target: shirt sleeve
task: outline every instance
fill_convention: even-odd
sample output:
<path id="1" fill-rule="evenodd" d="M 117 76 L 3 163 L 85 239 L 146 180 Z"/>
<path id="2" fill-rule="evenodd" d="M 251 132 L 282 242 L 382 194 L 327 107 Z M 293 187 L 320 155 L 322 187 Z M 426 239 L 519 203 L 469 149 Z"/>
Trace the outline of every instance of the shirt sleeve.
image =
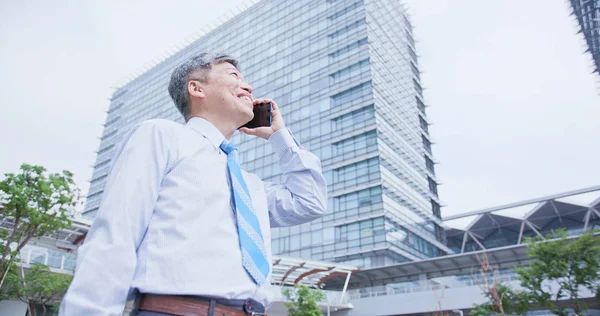
<path id="1" fill-rule="evenodd" d="M 280 156 L 280 167 L 284 175 L 284 184 L 277 184 L 265 181 L 265 188 L 268 200 L 270 221 L 271 227 L 277 227 L 297 225 L 316 219 L 324 214 L 327 203 L 327 186 L 322 173 L 320 160 L 313 154 L 298 144 L 288 130 L 284 128 L 273 134 L 269 139 L 274 151 Z"/>
<path id="2" fill-rule="evenodd" d="M 90 228 L 84 243 L 79 249 L 76 270 L 73 280 L 61 303 L 59 315 L 63 316 L 88 315 L 122 315 L 137 263 L 136 251 L 146 232 L 158 196 L 161 181 L 166 172 L 168 163 L 168 143 L 159 125 L 150 121 L 143 123 L 127 135 L 118 151 L 103 194 L 103 198 L 96 218 Z"/>

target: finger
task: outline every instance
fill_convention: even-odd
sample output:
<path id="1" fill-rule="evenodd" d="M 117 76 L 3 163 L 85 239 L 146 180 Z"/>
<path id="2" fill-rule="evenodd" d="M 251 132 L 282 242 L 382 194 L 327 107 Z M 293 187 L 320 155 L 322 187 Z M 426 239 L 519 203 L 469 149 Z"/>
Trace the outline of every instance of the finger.
<path id="1" fill-rule="evenodd" d="M 252 129 L 252 131 L 253 134 L 249 134 L 251 135 L 261 137 L 266 134 L 269 134 L 270 130 L 272 134 L 272 128 L 270 127 L 259 127 Z"/>
<path id="2" fill-rule="evenodd" d="M 280 111 L 276 102 L 272 101 L 272 113 L 273 117 L 275 117 L 279 116 L 281 112 Z"/>
<path id="3" fill-rule="evenodd" d="M 243 127 L 238 130 L 246 134 L 251 135 L 255 135 L 256 131 L 254 129 L 250 129 L 246 127 Z"/>

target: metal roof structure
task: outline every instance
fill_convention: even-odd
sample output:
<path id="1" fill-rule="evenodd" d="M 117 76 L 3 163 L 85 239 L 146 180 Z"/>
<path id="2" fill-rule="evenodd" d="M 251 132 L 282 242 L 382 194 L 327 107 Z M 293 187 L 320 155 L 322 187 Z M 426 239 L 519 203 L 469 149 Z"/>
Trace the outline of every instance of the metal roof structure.
<path id="1" fill-rule="evenodd" d="M 530 259 L 527 254 L 527 244 L 517 244 L 486 250 L 480 250 L 468 253 L 448 255 L 419 261 L 408 262 L 382 267 L 357 271 L 352 276 L 346 287 L 348 290 L 372 287 L 405 282 L 416 281 L 424 279 L 428 279 L 445 276 L 451 276 L 477 273 L 481 265 L 481 260 L 485 255 L 489 261 L 489 264 L 501 269 L 516 267 L 529 264 Z M 344 288 L 345 282 L 344 278 L 338 276 L 330 280 L 323 289 L 328 290 L 340 290 Z M 594 238 L 600 238 L 600 233 L 596 233 Z M 573 239 L 578 238 L 578 236 L 570 236 L 569 239 Z"/>
<path id="2" fill-rule="evenodd" d="M 322 287 L 329 279 L 340 276 L 347 278 L 354 272 L 359 270 L 355 267 L 333 263 L 329 263 L 317 261 L 310 261 L 301 259 L 282 257 L 273 257 L 272 264 L 272 274 L 271 283 L 274 285 L 285 285 L 292 286 L 301 285 L 318 288 Z"/>
<path id="3" fill-rule="evenodd" d="M 538 236 L 543 239 L 549 234 L 560 228 L 566 229 L 572 234 L 576 234 L 590 230 L 600 225 L 600 186 L 596 186 L 543 197 L 481 210 L 450 216 L 444 218 L 446 229 L 447 245 L 457 253 L 462 253 L 477 250 L 482 250 L 511 245 L 521 244 L 526 238 Z M 576 202 L 570 199 L 584 194 L 593 195 L 594 199 L 588 203 Z M 453 222 L 468 220 L 468 225 L 464 228 L 458 228 Z"/>
<path id="4" fill-rule="evenodd" d="M 581 234 L 600 226 L 600 186 L 586 188 L 547 196 L 466 213 L 445 217 L 444 221 L 448 244 L 456 253 L 440 257 L 357 271 L 353 275 L 347 285 L 347 289 L 363 288 L 440 277 L 472 273 L 480 267 L 480 260 L 484 254 L 488 257 L 489 263 L 501 269 L 527 265 L 529 261 L 526 250 L 525 237 L 538 237 L 545 239 L 547 235 L 561 228 L 566 229 L 571 238 L 577 238 Z M 325 290 L 339 290 L 344 287 L 345 279 L 339 276 L 331 279 L 325 286 Z M 454 221 L 463 222 L 464 228 L 453 227 Z M 578 201 L 582 195 L 586 196 L 587 202 Z M 595 237 L 600 239 L 600 233 L 596 233 Z"/>
<path id="5" fill-rule="evenodd" d="M 337 290 L 342 291 L 340 298 L 340 304 L 343 302 L 348 285 L 351 278 L 352 274 L 359 271 L 357 268 L 345 265 L 341 265 L 336 263 L 331 263 L 283 257 L 274 257 L 272 259 L 272 267 L 271 284 L 281 286 L 307 286 L 315 288 L 322 288 L 333 279 L 337 280 L 339 279 L 342 285 Z"/>

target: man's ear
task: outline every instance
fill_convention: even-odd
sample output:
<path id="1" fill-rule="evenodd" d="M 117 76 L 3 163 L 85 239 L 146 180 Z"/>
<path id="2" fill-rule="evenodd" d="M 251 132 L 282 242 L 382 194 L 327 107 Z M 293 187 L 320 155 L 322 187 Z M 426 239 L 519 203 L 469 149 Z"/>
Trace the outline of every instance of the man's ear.
<path id="1" fill-rule="evenodd" d="M 201 98 L 201 99 L 205 98 L 205 90 L 202 84 L 198 81 L 194 80 L 189 80 L 187 86 L 188 92 L 192 97 Z"/>

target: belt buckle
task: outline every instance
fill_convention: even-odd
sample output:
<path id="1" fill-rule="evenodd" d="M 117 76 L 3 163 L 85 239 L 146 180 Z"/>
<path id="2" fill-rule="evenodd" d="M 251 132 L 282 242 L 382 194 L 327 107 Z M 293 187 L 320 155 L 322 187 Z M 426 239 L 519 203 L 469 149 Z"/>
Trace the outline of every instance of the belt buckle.
<path id="1" fill-rule="evenodd" d="M 263 305 L 253 299 L 250 298 L 245 301 L 244 306 L 244 311 L 250 315 L 251 316 L 267 316 L 266 311 L 264 311 L 264 308 L 260 308 L 261 310 L 260 312 L 255 310 L 257 306 L 261 306 Z"/>

